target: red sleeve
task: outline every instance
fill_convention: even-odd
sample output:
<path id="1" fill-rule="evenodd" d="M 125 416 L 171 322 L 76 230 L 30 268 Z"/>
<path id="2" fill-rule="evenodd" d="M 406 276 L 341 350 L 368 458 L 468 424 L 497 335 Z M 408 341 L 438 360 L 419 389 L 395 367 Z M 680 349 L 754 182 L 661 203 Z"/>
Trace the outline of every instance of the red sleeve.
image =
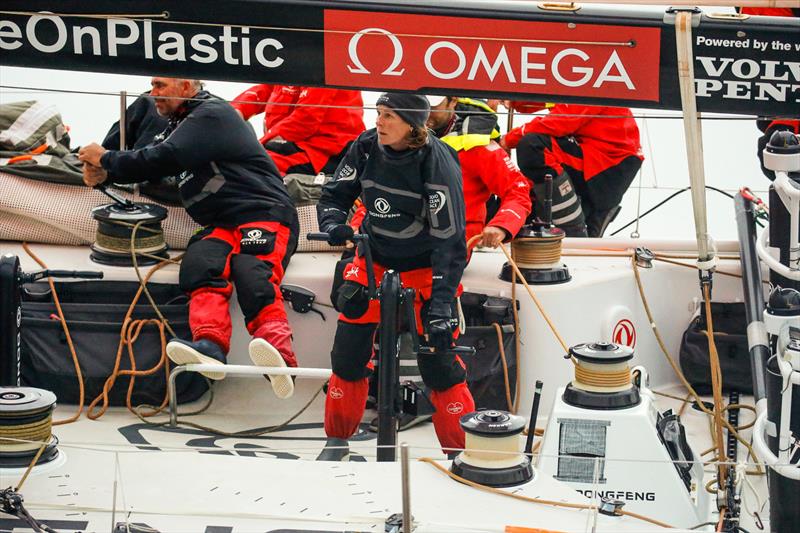
<path id="1" fill-rule="evenodd" d="M 516 101 L 514 100 L 511 104 L 512 109 L 519 112 L 524 113 L 534 113 L 546 108 L 547 104 L 543 102 Z"/>
<path id="2" fill-rule="evenodd" d="M 336 89 L 310 88 L 303 88 L 294 108 L 288 116 L 269 129 L 269 138 L 280 136 L 285 140 L 293 142 L 302 141 L 314 135 L 319 129 L 330 109 L 325 107 L 330 105 L 336 93 Z"/>
<path id="3" fill-rule="evenodd" d="M 479 176 L 490 192 L 500 198 L 501 204 L 497 213 L 486 225 L 499 227 L 505 230 L 511 238 L 518 232 L 531 212 L 532 204 L 530 196 L 530 183 L 499 145 L 493 142 L 487 146 L 475 147 L 466 151 L 463 155 L 472 159 L 479 169 Z"/>
<path id="4" fill-rule="evenodd" d="M 246 121 L 253 116 L 264 112 L 268 100 L 273 90 L 273 85 L 261 84 L 251 87 L 236 97 L 231 103 L 234 108 L 241 112 Z"/>
<path id="5" fill-rule="evenodd" d="M 591 106 L 565 105 L 556 105 L 551 109 L 549 114 L 534 118 L 534 119 L 521 127 L 521 133 L 520 137 L 527 134 L 534 133 L 549 135 L 556 137 L 563 137 L 573 134 L 593 118 L 597 113 L 598 109 Z"/>
<path id="6" fill-rule="evenodd" d="M 359 231 L 359 229 L 366 215 L 366 209 L 362 202 L 358 198 L 354 204 L 356 208 L 352 217 L 348 223 L 353 229 L 357 234 Z"/>

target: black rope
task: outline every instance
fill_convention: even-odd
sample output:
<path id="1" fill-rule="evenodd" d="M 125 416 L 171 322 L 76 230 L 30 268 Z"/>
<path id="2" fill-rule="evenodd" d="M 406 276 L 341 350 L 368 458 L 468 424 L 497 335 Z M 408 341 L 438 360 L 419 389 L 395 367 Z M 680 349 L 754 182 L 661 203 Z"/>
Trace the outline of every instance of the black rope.
<path id="1" fill-rule="evenodd" d="M 672 194 L 654 206 L 632 220 L 620 228 L 610 234 L 610 236 L 614 236 L 643 218 L 647 215 L 659 208 L 682 193 L 692 189 L 689 187 L 685 187 Z M 733 195 L 721 189 L 711 186 L 706 185 L 705 188 L 719 193 L 732 199 L 734 199 Z"/>

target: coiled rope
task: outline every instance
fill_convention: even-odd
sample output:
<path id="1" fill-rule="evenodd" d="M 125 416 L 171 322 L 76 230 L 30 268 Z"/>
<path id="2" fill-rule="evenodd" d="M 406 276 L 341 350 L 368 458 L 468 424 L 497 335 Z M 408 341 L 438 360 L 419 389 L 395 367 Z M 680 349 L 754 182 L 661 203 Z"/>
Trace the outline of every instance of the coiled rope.
<path id="1" fill-rule="evenodd" d="M 533 268 L 551 265 L 551 264 L 560 262 L 562 249 L 563 234 L 550 237 L 527 237 L 515 239 L 511 241 L 511 254 L 518 265 L 524 268 Z"/>
<path id="2" fill-rule="evenodd" d="M 612 371 L 602 370 L 600 365 L 593 365 L 591 368 L 578 361 L 574 369 L 576 381 L 594 388 L 607 389 L 624 387 L 631 384 L 631 369 L 626 364 L 624 369 Z"/>

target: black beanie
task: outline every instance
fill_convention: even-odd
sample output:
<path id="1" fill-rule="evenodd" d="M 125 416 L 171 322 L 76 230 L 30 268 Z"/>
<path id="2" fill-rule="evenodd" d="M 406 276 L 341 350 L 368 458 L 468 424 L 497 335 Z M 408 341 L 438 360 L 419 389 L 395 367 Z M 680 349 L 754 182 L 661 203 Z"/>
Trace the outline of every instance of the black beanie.
<path id="1" fill-rule="evenodd" d="M 430 105 L 426 97 L 422 95 L 403 93 L 387 93 L 382 94 L 377 100 L 376 105 L 382 105 L 393 109 L 394 112 L 410 125 L 418 127 L 423 127 L 427 121 L 430 111 Z"/>

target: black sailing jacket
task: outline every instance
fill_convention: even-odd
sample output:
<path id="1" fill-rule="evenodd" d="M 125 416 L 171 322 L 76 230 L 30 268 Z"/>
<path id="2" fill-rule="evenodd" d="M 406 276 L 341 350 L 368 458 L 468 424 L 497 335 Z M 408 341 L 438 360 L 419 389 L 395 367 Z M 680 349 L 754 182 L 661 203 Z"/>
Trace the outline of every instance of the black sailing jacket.
<path id="1" fill-rule="evenodd" d="M 348 211 L 359 196 L 367 211 L 360 230 L 367 233 L 375 260 L 382 265 L 402 272 L 431 266 L 433 278 L 432 306 L 449 306 L 453 300 L 466 263 L 465 218 L 460 166 L 456 151 L 431 135 L 427 144 L 421 148 L 398 152 L 379 144 L 375 128 L 361 134 L 351 146 L 330 182 L 324 186 L 317 209 L 319 225 L 323 230 L 330 225 L 345 223 Z"/>
<path id="2" fill-rule="evenodd" d="M 185 102 L 170 122 L 160 143 L 131 151 L 108 151 L 101 157 L 101 165 L 109 172 L 109 180 L 118 183 L 130 183 L 142 181 L 152 177 L 173 175 L 177 177 L 181 200 L 188 213 L 198 224 L 231 227 L 254 221 L 276 220 L 292 227 L 297 227 L 297 215 L 282 179 L 275 165 L 258 141 L 252 130 L 227 102 L 212 97 L 202 90 L 191 100 Z"/>

